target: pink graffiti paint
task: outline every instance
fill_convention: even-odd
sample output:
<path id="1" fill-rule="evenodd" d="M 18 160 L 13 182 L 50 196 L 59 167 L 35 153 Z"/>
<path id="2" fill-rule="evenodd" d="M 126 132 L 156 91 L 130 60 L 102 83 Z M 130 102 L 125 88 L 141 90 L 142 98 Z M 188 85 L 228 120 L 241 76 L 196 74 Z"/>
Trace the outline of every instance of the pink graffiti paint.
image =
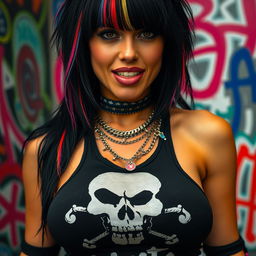
<path id="1" fill-rule="evenodd" d="M 246 25 L 240 24 L 235 24 L 229 23 L 223 24 L 215 24 L 210 21 L 206 19 L 213 11 L 214 7 L 214 2 L 211 0 L 189 0 L 190 3 L 198 5 L 202 7 L 201 13 L 195 18 L 196 28 L 197 31 L 201 31 L 206 34 L 212 37 L 214 41 L 213 45 L 196 48 L 194 52 L 196 58 L 197 57 L 208 53 L 216 55 L 216 60 L 214 72 L 211 79 L 209 83 L 204 90 L 200 90 L 194 89 L 194 97 L 197 99 L 207 99 L 213 97 L 222 85 L 223 83 L 222 79 L 223 79 L 225 68 L 228 64 L 229 60 L 227 54 L 227 50 L 229 46 L 226 38 L 227 34 L 231 32 L 247 37 L 244 47 L 248 48 L 252 53 L 253 53 L 256 48 L 256 31 L 255 22 L 256 2 L 243 0 L 242 3 L 243 8 L 242 8 L 241 12 L 243 12 L 246 20 Z"/>
<path id="2" fill-rule="evenodd" d="M 25 222 L 25 212 L 24 207 L 22 208 L 19 206 L 20 202 L 22 193 L 21 178 L 21 169 L 19 164 L 15 163 L 8 163 L 6 162 L 0 165 L 0 184 L 3 188 L 3 183 L 8 186 L 10 186 L 10 192 L 8 195 L 0 194 L 0 205 L 4 210 L 0 220 L 0 230 L 7 229 L 9 233 L 10 245 L 14 248 L 20 244 L 21 240 L 19 233 L 18 225 Z"/>
<path id="3" fill-rule="evenodd" d="M 19 194 L 21 194 L 21 192 L 22 188 L 15 182 L 14 181 L 11 185 L 11 198 L 9 202 L 4 196 L 0 195 L 0 201 L 1 207 L 3 207 L 6 213 L 5 215 L 1 217 L 0 224 L 0 229 L 2 230 L 8 225 L 9 225 L 11 238 L 11 242 L 14 247 L 17 247 L 20 241 L 18 239 L 18 231 L 16 222 L 24 223 L 25 219 L 24 214 L 23 212 L 19 212 L 17 207 L 19 199 Z"/>
<path id="4" fill-rule="evenodd" d="M 192 0 L 189 2 L 199 4 L 203 9 L 202 13 L 195 19 L 196 25 L 196 30 L 202 30 L 205 34 L 210 34 L 213 39 L 214 37 L 215 45 L 208 47 L 197 49 L 194 50 L 195 57 L 208 53 L 214 53 L 216 56 L 215 72 L 210 83 L 205 90 L 202 91 L 194 90 L 194 97 L 197 99 L 208 98 L 214 95 L 217 91 L 220 85 L 221 85 L 222 71 L 224 65 L 224 61 L 226 58 L 226 48 L 225 39 L 219 31 L 218 27 L 213 24 L 209 22 L 205 21 L 205 17 L 212 11 L 213 5 L 212 1 L 204 0 Z"/>
<path id="5" fill-rule="evenodd" d="M 17 82 L 16 87 L 18 88 L 18 92 L 21 105 L 24 113 L 27 119 L 32 123 L 33 123 L 37 120 L 40 113 L 40 110 L 44 108 L 44 103 L 41 97 L 40 92 L 41 83 L 40 82 L 40 73 L 37 61 L 33 51 L 30 46 L 24 45 L 20 50 L 18 55 L 16 67 L 16 72 Z M 26 64 L 29 62 L 31 65 Z"/>
<path id="6" fill-rule="evenodd" d="M 3 75 L 3 69 L 2 65 L 3 65 L 4 50 L 3 46 L 0 45 L 0 103 L 1 101 L 0 108 L 0 125 L 2 126 L 4 142 L 5 147 L 7 156 L 7 161 L 11 163 L 15 162 L 15 158 L 14 149 L 12 144 L 11 137 L 13 138 L 14 136 L 16 145 L 21 146 L 23 142 L 25 137 L 16 125 L 11 113 L 11 111 L 8 104 L 5 96 Z"/>
<path id="7" fill-rule="evenodd" d="M 241 178 L 242 166 L 244 160 L 248 160 L 253 163 L 252 164 L 252 173 L 250 185 L 249 190 L 249 198 L 248 200 L 239 197 L 239 193 L 238 192 L 237 199 L 237 206 L 243 208 L 247 210 L 247 221 L 245 221 L 245 230 L 244 232 L 246 241 L 251 242 L 251 243 L 256 242 L 256 235 L 253 230 L 254 228 L 254 217 L 256 213 L 256 152 L 252 153 L 250 153 L 248 146 L 244 144 L 243 143 L 240 147 L 238 151 L 238 171 L 237 176 Z M 237 191 L 239 191 L 239 180 L 237 183 Z M 240 217 L 239 215 L 238 218 Z"/>

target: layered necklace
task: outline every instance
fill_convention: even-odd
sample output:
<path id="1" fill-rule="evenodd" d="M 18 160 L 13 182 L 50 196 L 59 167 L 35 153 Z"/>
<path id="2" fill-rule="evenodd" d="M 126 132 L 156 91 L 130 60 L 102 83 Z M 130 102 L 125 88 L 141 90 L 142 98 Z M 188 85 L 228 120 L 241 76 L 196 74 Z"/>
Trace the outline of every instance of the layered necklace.
<path id="1" fill-rule="evenodd" d="M 100 140 L 104 146 L 103 151 L 109 151 L 113 157 L 113 161 L 117 160 L 121 160 L 125 162 L 125 168 L 127 171 L 131 171 L 135 170 L 137 166 L 136 163 L 141 157 L 147 155 L 154 147 L 159 137 L 160 139 L 166 140 L 164 133 L 160 131 L 162 120 L 160 119 L 153 121 L 154 112 L 152 112 L 148 118 L 143 124 L 136 128 L 131 130 L 125 131 L 118 130 L 111 127 L 103 120 L 99 117 L 96 118 L 95 125 L 95 129 L 96 139 Z M 138 142 L 143 141 L 141 145 L 131 158 L 127 158 L 122 156 L 118 153 L 111 147 L 109 142 L 116 144 L 123 145 L 130 145 Z M 132 108 L 133 104 L 129 103 L 129 108 Z"/>

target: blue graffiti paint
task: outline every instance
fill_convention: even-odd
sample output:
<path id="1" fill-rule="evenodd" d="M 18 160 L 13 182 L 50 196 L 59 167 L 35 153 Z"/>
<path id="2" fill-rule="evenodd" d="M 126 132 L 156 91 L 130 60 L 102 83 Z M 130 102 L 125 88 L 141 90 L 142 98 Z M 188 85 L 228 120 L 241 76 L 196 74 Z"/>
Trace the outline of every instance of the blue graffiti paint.
<path id="1" fill-rule="evenodd" d="M 252 57 L 248 49 L 244 48 L 240 48 L 234 55 L 231 60 L 231 76 L 230 81 L 229 81 L 225 83 L 225 87 L 232 90 L 233 91 L 234 107 L 234 114 L 232 122 L 232 127 L 233 131 L 235 134 L 238 132 L 239 126 L 241 119 L 242 105 L 241 98 L 239 90 L 240 87 L 248 86 L 251 87 L 252 102 L 256 104 L 256 71 L 254 70 L 254 66 Z M 248 73 L 248 77 L 246 78 L 239 78 L 239 69 L 241 62 L 244 62 L 246 65 Z"/>

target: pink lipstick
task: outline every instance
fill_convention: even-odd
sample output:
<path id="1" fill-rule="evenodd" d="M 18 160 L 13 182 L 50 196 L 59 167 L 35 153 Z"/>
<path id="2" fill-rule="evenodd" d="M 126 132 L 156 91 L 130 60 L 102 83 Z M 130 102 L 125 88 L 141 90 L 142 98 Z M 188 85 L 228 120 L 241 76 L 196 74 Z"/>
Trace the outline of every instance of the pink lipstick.
<path id="1" fill-rule="evenodd" d="M 143 69 L 136 67 L 123 67 L 113 70 L 112 71 L 113 74 L 115 78 L 120 84 L 127 85 L 132 85 L 138 83 L 139 81 L 142 77 L 145 71 L 145 69 Z"/>

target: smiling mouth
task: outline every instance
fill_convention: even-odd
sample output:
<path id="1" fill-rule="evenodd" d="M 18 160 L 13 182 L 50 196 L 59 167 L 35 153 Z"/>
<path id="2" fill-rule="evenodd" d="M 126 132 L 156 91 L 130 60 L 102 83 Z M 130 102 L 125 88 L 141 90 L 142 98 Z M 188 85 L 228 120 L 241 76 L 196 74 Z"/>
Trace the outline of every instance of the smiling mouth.
<path id="1" fill-rule="evenodd" d="M 144 72 L 113 72 L 116 74 L 122 77 L 128 77 L 126 78 L 135 77 L 141 74 L 142 73 Z"/>
<path id="2" fill-rule="evenodd" d="M 122 85 L 127 86 L 134 85 L 138 83 L 142 78 L 144 76 L 145 70 L 140 68 L 134 67 L 129 68 L 123 67 L 124 68 L 119 68 L 115 70 L 112 70 L 112 72 L 117 82 Z"/>

